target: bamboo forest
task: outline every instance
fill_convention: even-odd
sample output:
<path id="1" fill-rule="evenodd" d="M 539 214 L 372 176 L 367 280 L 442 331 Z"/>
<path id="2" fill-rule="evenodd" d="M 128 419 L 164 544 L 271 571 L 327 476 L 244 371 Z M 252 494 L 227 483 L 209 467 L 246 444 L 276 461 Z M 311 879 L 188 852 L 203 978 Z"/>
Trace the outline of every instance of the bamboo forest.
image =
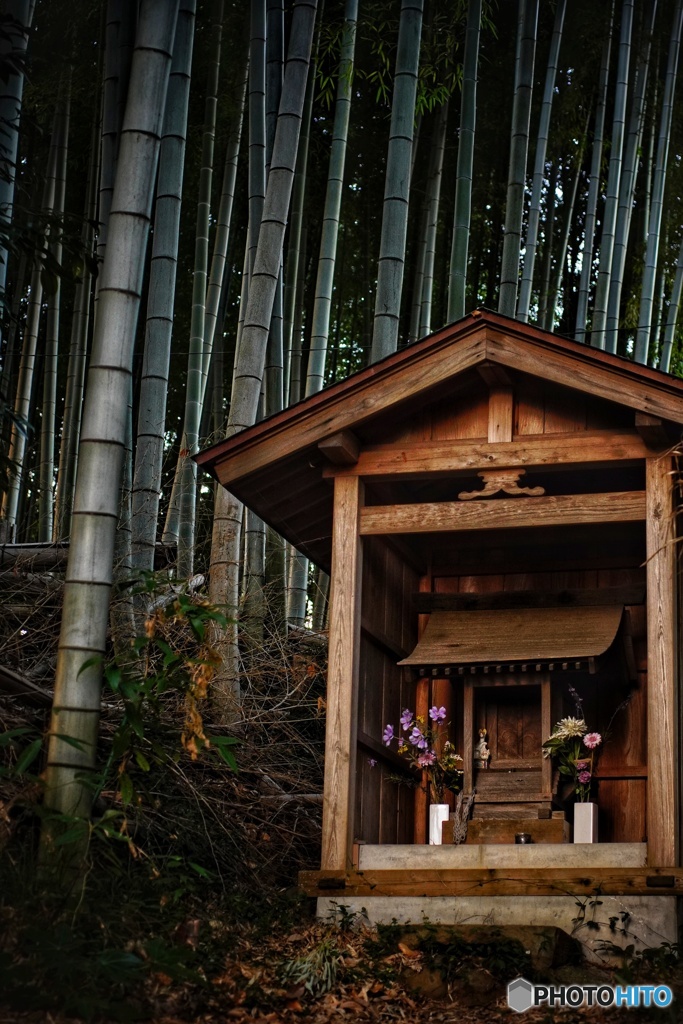
<path id="1" fill-rule="evenodd" d="M 330 591 L 329 565 L 318 565 L 197 463 L 197 454 L 305 403 L 470 315 L 493 314 L 675 379 L 683 376 L 683 73 L 679 73 L 683 0 L 70 0 L 4 0 L 0 5 L 0 999 L 2 1021 L 158 1020 L 167 1022 L 243 1020 L 447 1020 L 482 1021 L 509 1019 L 498 980 L 532 975 L 524 941 L 456 939 L 459 967 L 444 967 L 444 946 L 362 926 L 343 908 L 334 923 L 315 919 L 315 901 L 297 889 L 297 874 L 320 866 Z M 648 976 L 683 980 L 676 945 Z M 436 962 L 445 989 L 428 988 Z M 629 979 L 644 967 L 631 953 Z M 291 489 L 292 509 L 309 496 Z"/>

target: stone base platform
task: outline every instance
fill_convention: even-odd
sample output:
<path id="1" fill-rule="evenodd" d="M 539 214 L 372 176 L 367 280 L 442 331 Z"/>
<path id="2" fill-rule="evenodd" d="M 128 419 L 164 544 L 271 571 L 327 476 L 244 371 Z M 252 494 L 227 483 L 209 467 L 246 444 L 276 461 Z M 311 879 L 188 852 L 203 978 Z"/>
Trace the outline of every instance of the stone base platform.
<path id="1" fill-rule="evenodd" d="M 678 940 L 678 898 L 671 895 L 628 895 L 581 897 L 573 895 L 544 896 L 528 895 L 511 897 L 503 896 L 334 896 L 317 898 L 317 915 L 321 918 L 333 917 L 340 907 L 363 916 L 371 923 L 516 926 L 527 925 L 561 928 L 580 942 L 587 960 L 598 963 L 615 962 L 603 945 L 610 944 L 623 948 L 633 944 L 636 950 Z M 585 868 L 588 874 L 592 867 L 645 867 L 647 852 L 646 844 L 570 844 L 521 846 L 497 844 L 476 846 L 381 846 L 363 845 L 359 847 L 358 870 L 480 868 Z"/>

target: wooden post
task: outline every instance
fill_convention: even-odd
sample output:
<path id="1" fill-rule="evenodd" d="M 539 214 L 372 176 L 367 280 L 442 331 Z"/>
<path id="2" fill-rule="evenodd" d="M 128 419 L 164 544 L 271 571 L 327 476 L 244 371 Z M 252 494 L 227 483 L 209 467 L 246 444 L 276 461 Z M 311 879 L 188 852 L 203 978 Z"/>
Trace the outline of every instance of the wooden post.
<path id="1" fill-rule="evenodd" d="M 513 392 L 511 387 L 491 387 L 489 398 L 488 439 L 489 443 L 504 442 L 511 442 L 513 434 Z"/>
<path id="2" fill-rule="evenodd" d="M 474 789 L 474 768 L 473 764 L 474 748 L 473 742 L 474 726 L 474 684 L 472 678 L 464 678 L 463 712 L 463 765 L 464 771 L 463 790 L 466 795 L 472 793 Z"/>
<path id="3" fill-rule="evenodd" d="M 551 679 L 549 674 L 541 679 L 541 732 L 543 741 L 550 736 L 552 729 L 551 686 Z M 552 799 L 552 763 L 551 758 L 543 757 L 541 762 L 542 790 L 544 799 Z"/>
<path id="4" fill-rule="evenodd" d="M 648 865 L 673 868 L 678 862 L 678 826 L 677 769 L 678 747 L 676 673 L 676 566 L 672 493 L 673 487 L 673 462 L 670 456 L 646 459 L 646 549 L 648 674 L 647 689 L 648 765 L 647 804 Z"/>
<path id="5" fill-rule="evenodd" d="M 424 772 L 420 784 L 415 790 L 414 801 L 414 818 L 413 839 L 414 845 L 421 845 L 426 843 L 428 838 L 428 780 Z M 416 682 L 415 695 L 415 716 L 423 715 L 427 719 L 429 704 L 429 690 L 430 686 L 428 678 L 421 678 Z M 431 593 L 433 586 L 432 570 L 430 565 L 429 571 L 421 577 L 419 585 L 420 593 Z M 429 620 L 429 614 L 420 614 L 418 618 L 418 639 L 422 636 Z"/>
<path id="6" fill-rule="evenodd" d="M 334 484 L 334 512 L 332 546 L 330 613 L 325 762 L 322 835 L 322 870 L 345 871 L 352 863 L 354 796 L 356 766 L 358 678 L 360 634 L 360 593 L 362 566 L 362 551 L 359 530 L 360 510 L 363 498 L 363 485 L 358 477 L 337 477 Z"/>

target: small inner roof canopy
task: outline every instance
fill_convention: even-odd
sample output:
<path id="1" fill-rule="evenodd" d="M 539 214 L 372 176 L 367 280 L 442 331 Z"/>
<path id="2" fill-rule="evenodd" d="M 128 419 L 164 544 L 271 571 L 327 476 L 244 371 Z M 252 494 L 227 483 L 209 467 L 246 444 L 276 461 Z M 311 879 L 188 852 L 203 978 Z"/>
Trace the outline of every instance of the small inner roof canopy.
<path id="1" fill-rule="evenodd" d="M 413 652 L 398 664 L 406 666 L 454 666 L 472 663 L 574 661 L 595 657 L 606 652 L 616 638 L 623 612 L 623 606 L 597 607 L 504 609 L 473 611 L 433 611 L 422 636 Z"/>

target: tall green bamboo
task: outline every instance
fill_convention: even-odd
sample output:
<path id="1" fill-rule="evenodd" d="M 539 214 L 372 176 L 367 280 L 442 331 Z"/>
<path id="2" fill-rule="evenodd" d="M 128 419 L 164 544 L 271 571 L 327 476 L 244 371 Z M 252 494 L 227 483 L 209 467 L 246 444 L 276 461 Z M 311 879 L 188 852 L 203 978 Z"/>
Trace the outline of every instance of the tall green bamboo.
<path id="1" fill-rule="evenodd" d="M 8 251 L 5 240 L 5 229 L 11 225 L 15 188 L 19 132 L 23 96 L 24 76 L 22 62 L 26 53 L 30 29 L 36 0 L 5 0 L 4 11 L 9 20 L 8 26 L 0 39 L 0 58 L 9 62 L 9 72 L 5 78 L 0 78 L 0 124 L 2 128 L 0 135 L 0 158 L 4 170 L 0 177 L 0 300 L 4 305 L 7 274 Z"/>
<path id="2" fill-rule="evenodd" d="M 188 579 L 193 575 L 197 484 L 197 466 L 191 457 L 197 450 L 203 400 L 210 356 L 205 336 L 205 316 L 207 287 L 212 178 L 224 6 L 224 0 L 214 0 L 212 11 L 212 49 L 208 64 L 201 166 L 196 225 L 191 319 L 185 409 L 180 451 L 178 461 L 180 475 L 177 573 L 180 579 Z"/>
<path id="3" fill-rule="evenodd" d="M 612 268 L 616 222 L 620 186 L 627 98 L 634 0 L 623 0 L 619 55 L 615 95 L 608 181 L 600 244 L 600 259 L 592 321 L 591 342 L 592 346 L 604 349 L 607 307 Z"/>
<path id="4" fill-rule="evenodd" d="M 306 397 L 318 392 L 324 386 L 325 368 L 329 336 L 331 308 L 337 252 L 345 165 L 352 95 L 358 0 L 346 0 L 344 26 L 341 47 L 335 110 L 318 263 L 306 385 Z"/>
<path id="5" fill-rule="evenodd" d="M 295 329 L 295 322 L 301 320 L 303 279 L 306 257 L 306 246 L 303 242 L 305 196 L 308 162 L 309 142 L 315 84 L 314 71 L 314 62 L 312 62 L 306 93 L 291 205 L 284 279 L 283 340 L 285 351 L 285 372 L 284 389 L 290 405 L 302 398 L 305 383 L 301 377 L 301 333 Z"/>
<path id="6" fill-rule="evenodd" d="M 14 408 L 14 417 L 9 448 L 9 459 L 14 465 L 7 492 L 4 496 L 3 513 L 12 530 L 16 528 L 19 503 L 25 467 L 24 462 L 27 434 L 23 424 L 30 422 L 33 402 L 32 393 L 39 331 L 41 320 L 43 293 L 43 278 L 40 266 L 35 266 L 31 276 L 30 294 Z M 56 188 L 58 159 L 60 150 L 59 127 L 61 115 L 61 88 L 53 118 L 51 139 L 42 199 L 42 212 L 49 219 L 52 214 Z M 47 242 L 49 236 L 49 227 L 44 235 Z"/>
<path id="7" fill-rule="evenodd" d="M 267 0 L 266 24 L 266 176 L 269 171 L 281 90 L 284 59 L 284 0 Z M 282 410 L 284 400 L 283 275 L 281 266 L 277 283 L 267 347 L 266 361 L 264 371 L 264 411 L 267 416 Z M 284 548 L 277 535 L 269 531 L 267 537 L 268 559 L 273 572 L 279 573 L 281 582 L 284 572 Z"/>
<path id="8" fill-rule="evenodd" d="M 663 341 L 658 368 L 668 373 L 670 369 L 673 348 L 680 309 L 683 286 L 683 237 L 682 235 L 677 261 L 675 274 L 663 334 Z"/>
<path id="9" fill-rule="evenodd" d="M 567 197 L 566 182 L 563 188 L 563 207 L 562 230 L 559 249 L 556 255 L 554 271 L 551 275 L 543 319 L 538 321 L 545 330 L 552 332 L 555 328 L 555 313 L 567 260 L 567 255 L 572 224 L 583 160 L 583 143 L 577 151 L 570 193 Z"/>
<path id="10" fill-rule="evenodd" d="M 498 312 L 513 318 L 516 310 L 525 183 L 535 56 L 538 10 L 538 0 L 519 0 L 518 37 L 506 207 Z"/>
<path id="11" fill-rule="evenodd" d="M 678 67 L 683 19 L 683 0 L 677 0 L 674 11 L 661 116 L 648 228 L 648 235 L 635 349 L 635 361 L 642 363 L 647 363 L 651 339 L 653 312 L 665 185 L 669 152 L 675 88 Z"/>
<path id="12" fill-rule="evenodd" d="M 517 306 L 517 319 L 527 323 L 531 300 L 540 221 L 542 188 L 545 175 L 546 157 L 552 107 L 566 7 L 566 0 L 559 0 L 556 7 L 554 24 L 547 65 L 544 92 L 537 135 L 533 177 L 526 235 L 524 244 L 525 250 L 523 270 Z"/>
<path id="13" fill-rule="evenodd" d="M 48 543 L 52 538 L 53 527 L 54 491 L 55 424 L 57 405 L 57 386 L 61 293 L 61 278 L 57 274 L 48 296 L 47 308 L 45 352 L 43 366 L 43 387 L 39 481 L 39 499 L 38 540 Z M 62 99 L 57 113 L 56 136 L 55 181 L 53 211 L 53 218 L 63 220 L 66 180 L 71 94 L 71 67 L 66 72 Z M 62 262 L 62 227 L 55 222 L 51 231 L 50 254 L 58 267 Z"/>
<path id="14" fill-rule="evenodd" d="M 609 23 L 603 47 L 597 93 L 590 174 L 583 235 L 582 266 L 577 302 L 577 308 L 575 328 L 575 339 L 580 342 L 586 342 L 588 308 L 593 267 L 594 239 L 596 231 L 598 195 L 600 187 L 604 130 L 606 110 L 614 12 L 614 0 L 612 0 Z"/>
<path id="15" fill-rule="evenodd" d="M 119 507 L 128 394 L 157 162 L 178 5 L 170 0 L 142 0 L 126 111 L 121 137 L 94 342 L 88 374 L 69 556 L 65 579 L 62 620 L 45 781 L 45 807 L 52 812 L 88 816 L 93 790 L 82 780 L 95 766 L 101 686 L 101 657 L 106 644 L 115 534 Z M 77 747 L 63 739 L 63 735 L 77 741 Z M 49 830 L 45 837 L 48 848 L 52 834 Z"/>
<path id="16" fill-rule="evenodd" d="M 636 71 L 634 95 L 629 120 L 629 128 L 626 140 L 617 214 L 612 271 L 610 282 L 606 323 L 605 346 L 608 351 L 617 352 L 621 297 L 626 263 L 627 251 L 632 215 L 645 116 L 650 51 L 657 7 L 657 0 L 651 0 L 649 24 L 644 26 L 643 37 Z"/>
<path id="17" fill-rule="evenodd" d="M 132 563 L 137 570 L 153 571 L 158 519 L 166 419 L 166 409 L 175 297 L 181 205 L 195 20 L 196 0 L 181 0 L 179 10 L 160 148 L 160 152 L 146 317 L 146 324 L 137 426 L 132 502 Z"/>
<path id="18" fill-rule="evenodd" d="M 386 170 L 380 250 L 377 268 L 377 282 L 371 358 L 374 362 L 395 351 L 398 344 L 399 322 L 406 247 L 411 165 L 423 10 L 423 0 L 402 0 L 401 9 Z"/>
<path id="19" fill-rule="evenodd" d="M 63 541 L 69 539 L 75 482 L 88 342 L 91 323 L 90 310 L 93 281 L 92 260 L 94 256 L 95 238 L 94 227 L 97 215 L 97 198 L 99 186 L 100 134 L 99 103 L 95 103 L 93 110 L 88 168 L 86 179 L 83 223 L 81 231 L 81 245 L 84 256 L 74 291 L 64 405 L 56 490 L 53 541 Z"/>
<path id="20" fill-rule="evenodd" d="M 306 396 L 316 393 L 324 387 L 325 367 L 329 335 L 331 308 L 338 242 L 340 217 L 352 93 L 358 0 L 346 0 L 344 25 L 341 46 L 335 109 L 316 283 L 306 382 Z M 309 560 L 292 548 L 289 556 L 287 595 L 287 619 L 296 625 L 303 626 L 306 622 Z"/>
<path id="21" fill-rule="evenodd" d="M 260 399 L 267 340 L 283 250 L 284 236 L 291 196 L 309 67 L 317 0 L 296 0 L 293 9 L 288 52 L 270 170 L 242 334 L 242 342 L 237 353 L 227 434 L 233 434 L 255 422 Z M 238 509 L 234 499 L 221 487 L 217 493 L 211 554 L 210 596 L 213 601 L 234 606 L 239 549 Z M 236 627 L 233 622 L 218 646 L 222 664 L 216 686 L 217 702 L 226 718 L 235 718 L 240 698 Z"/>
<path id="22" fill-rule="evenodd" d="M 214 245 L 207 288 L 205 315 L 205 345 L 203 370 L 205 390 L 209 368 L 206 359 L 211 356 L 217 326 L 220 322 L 219 311 L 224 291 L 227 254 L 231 231 L 232 214 L 234 202 L 238 164 L 248 80 L 248 64 L 243 79 L 242 90 L 236 117 L 236 122 L 229 136 L 225 157 L 222 188 L 215 230 Z M 202 407 L 204 404 L 204 395 L 202 395 Z"/>
<path id="23" fill-rule="evenodd" d="M 249 108 L 248 255 L 245 301 L 240 307 L 240 315 L 234 372 L 239 365 L 244 341 L 244 325 L 257 249 L 267 181 L 267 171 L 271 155 L 268 150 L 266 78 L 267 30 L 267 0 L 251 0 Z M 243 517 L 244 556 L 240 602 L 242 624 L 253 643 L 257 643 L 262 638 L 265 614 L 265 526 L 260 518 L 249 509 L 245 509 Z M 261 372 L 259 407 L 256 418 L 262 417 L 264 409 L 263 380 L 267 351 L 267 341 L 264 353 L 264 368 Z M 235 378 L 233 373 L 233 395 L 235 386 Z"/>
<path id="24" fill-rule="evenodd" d="M 459 140 L 457 160 L 454 223 L 450 263 L 448 306 L 448 322 L 462 318 L 465 314 L 467 271 L 470 233 L 473 166 L 477 102 L 477 75 L 482 4 L 481 0 L 469 0 L 464 55 Z"/>
<path id="25" fill-rule="evenodd" d="M 108 221 L 113 193 L 120 128 L 119 83 L 121 75 L 119 37 L 121 33 L 122 11 L 124 0 L 107 0 L 105 34 L 104 72 L 102 94 L 102 113 L 100 175 L 98 209 L 97 258 L 100 265 L 104 259 L 106 245 Z M 99 290 L 100 279 L 98 275 L 96 282 L 96 296 Z"/>
<path id="26" fill-rule="evenodd" d="M 427 217 L 420 311 L 419 337 L 425 337 L 431 332 L 434 274 L 442 176 L 445 151 L 448 116 L 448 101 L 440 108 L 430 154 L 429 177 L 426 197 L 427 205 Z"/>

